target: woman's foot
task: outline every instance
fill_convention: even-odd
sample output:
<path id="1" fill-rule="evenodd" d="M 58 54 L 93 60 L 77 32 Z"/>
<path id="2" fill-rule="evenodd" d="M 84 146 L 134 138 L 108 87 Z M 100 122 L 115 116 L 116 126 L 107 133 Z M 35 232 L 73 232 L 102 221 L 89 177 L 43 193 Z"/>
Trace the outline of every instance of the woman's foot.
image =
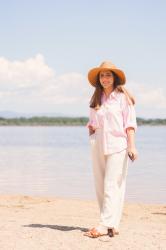
<path id="1" fill-rule="evenodd" d="M 116 228 L 108 228 L 108 233 L 109 237 L 114 237 L 115 235 L 119 235 L 119 232 L 114 229 Z"/>
<path id="2" fill-rule="evenodd" d="M 103 233 L 99 232 L 96 228 L 93 228 L 91 229 L 83 234 L 85 235 L 83 236 L 87 236 L 91 238 L 95 238 L 103 236 L 108 235 L 108 230 L 107 233 Z"/>

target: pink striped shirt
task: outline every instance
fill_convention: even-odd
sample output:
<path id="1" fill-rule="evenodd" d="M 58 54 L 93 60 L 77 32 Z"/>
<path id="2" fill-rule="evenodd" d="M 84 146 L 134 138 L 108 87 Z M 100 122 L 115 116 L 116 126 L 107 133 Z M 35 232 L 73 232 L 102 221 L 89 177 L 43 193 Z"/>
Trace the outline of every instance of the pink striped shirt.
<path id="1" fill-rule="evenodd" d="M 101 102 L 102 104 L 99 110 L 96 110 L 90 107 L 90 112 L 89 121 L 86 126 L 92 126 L 94 130 L 98 129 L 102 129 L 102 135 L 103 149 L 105 155 L 114 153 L 119 152 L 127 148 L 127 137 L 126 128 L 133 127 L 136 132 L 137 126 L 135 109 L 133 105 L 128 103 L 128 101 L 124 93 L 120 92 L 113 91 L 107 98 L 103 91 Z"/>

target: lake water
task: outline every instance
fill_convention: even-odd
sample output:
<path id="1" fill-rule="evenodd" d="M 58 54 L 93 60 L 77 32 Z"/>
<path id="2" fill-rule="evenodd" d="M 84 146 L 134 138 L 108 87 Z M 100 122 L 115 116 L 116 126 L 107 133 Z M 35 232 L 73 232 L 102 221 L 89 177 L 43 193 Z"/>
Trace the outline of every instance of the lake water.
<path id="1" fill-rule="evenodd" d="M 91 163 L 90 146 L 86 127 L 27 127 L 10 127 L 0 127 L 0 194 L 18 194 L 63 197 L 85 199 L 96 199 L 94 187 L 94 183 Z M 166 126 L 139 126 L 136 135 L 136 143 L 139 154 L 138 160 L 129 163 L 125 200 L 129 202 L 162 203 L 166 203 Z"/>

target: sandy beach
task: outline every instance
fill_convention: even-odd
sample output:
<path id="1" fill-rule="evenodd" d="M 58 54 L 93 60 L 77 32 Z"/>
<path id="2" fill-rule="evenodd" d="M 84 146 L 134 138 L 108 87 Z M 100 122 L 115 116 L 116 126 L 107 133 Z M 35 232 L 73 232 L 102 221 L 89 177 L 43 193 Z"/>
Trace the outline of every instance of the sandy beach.
<path id="1" fill-rule="evenodd" d="M 14 196 L 0 195 L 0 250 L 71 250 L 94 250 L 100 249 L 129 250 L 140 250 L 145 249 L 149 250 L 166 249 L 166 205 L 144 204 L 125 203 L 120 228 L 120 234 L 112 238 L 105 236 L 93 239 L 82 235 L 88 229 L 98 224 L 99 212 L 96 200 L 63 199 L 58 197 L 36 197 L 16 195 Z"/>

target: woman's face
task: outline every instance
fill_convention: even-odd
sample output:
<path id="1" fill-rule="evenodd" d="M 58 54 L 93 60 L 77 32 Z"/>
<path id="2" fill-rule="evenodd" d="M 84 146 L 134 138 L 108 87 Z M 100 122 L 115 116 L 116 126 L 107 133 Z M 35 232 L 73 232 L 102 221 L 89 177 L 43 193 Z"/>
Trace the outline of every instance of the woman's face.
<path id="1" fill-rule="evenodd" d="M 114 78 L 113 73 L 109 70 L 104 70 L 106 71 L 101 71 L 99 75 L 99 79 L 101 84 L 103 88 L 108 88 L 113 87 L 114 82 Z"/>

